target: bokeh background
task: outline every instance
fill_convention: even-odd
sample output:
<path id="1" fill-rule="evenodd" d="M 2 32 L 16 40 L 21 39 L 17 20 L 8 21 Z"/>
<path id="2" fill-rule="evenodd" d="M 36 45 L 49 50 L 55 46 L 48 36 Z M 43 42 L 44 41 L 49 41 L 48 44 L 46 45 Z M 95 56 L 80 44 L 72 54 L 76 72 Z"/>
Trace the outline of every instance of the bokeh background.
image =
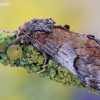
<path id="1" fill-rule="evenodd" d="M 46 17 L 50 17 L 54 19 L 57 23 L 58 24 L 64 25 L 65 24 L 69 24 L 71 28 L 70 30 L 77 32 L 83 33 L 92 34 L 96 35 L 96 37 L 100 38 L 100 0 L 0 0 L 0 3 L 8 2 L 10 4 L 7 6 L 0 6 L 0 29 L 10 30 L 14 30 L 15 29 L 20 25 L 29 20 L 35 17 L 41 17 L 45 18 Z M 82 90 L 72 86 L 68 88 L 58 83 L 51 81 L 50 80 L 38 77 L 34 74 L 29 74 L 22 68 L 17 68 L 6 66 L 2 66 L 4 65 L 0 64 L 0 100 L 100 100 L 100 95 L 95 95 L 97 94 L 90 93 L 89 94 L 87 90 Z"/>

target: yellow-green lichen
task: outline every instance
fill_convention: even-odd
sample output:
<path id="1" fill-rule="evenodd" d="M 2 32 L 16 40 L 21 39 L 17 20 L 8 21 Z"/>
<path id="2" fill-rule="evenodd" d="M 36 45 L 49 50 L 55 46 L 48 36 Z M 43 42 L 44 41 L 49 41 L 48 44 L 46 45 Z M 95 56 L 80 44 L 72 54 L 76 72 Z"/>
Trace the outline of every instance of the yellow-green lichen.
<path id="1" fill-rule="evenodd" d="M 16 60 L 22 57 L 22 48 L 18 45 L 11 45 L 13 46 L 9 46 L 7 50 L 7 54 L 10 59 L 12 60 Z"/>
<path id="2" fill-rule="evenodd" d="M 39 56 L 37 60 L 39 64 L 43 64 L 44 58 L 43 56 Z"/>
<path id="3" fill-rule="evenodd" d="M 7 54 L 3 52 L 1 52 L 0 55 L 0 63 L 3 63 L 7 58 Z"/>

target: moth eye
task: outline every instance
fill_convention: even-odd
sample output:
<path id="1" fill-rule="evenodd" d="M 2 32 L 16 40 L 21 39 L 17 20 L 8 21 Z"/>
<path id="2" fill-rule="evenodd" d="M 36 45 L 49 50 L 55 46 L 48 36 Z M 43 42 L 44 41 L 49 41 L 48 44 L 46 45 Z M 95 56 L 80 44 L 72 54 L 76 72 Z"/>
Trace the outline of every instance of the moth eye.
<path id="1" fill-rule="evenodd" d="M 35 23 L 40 19 L 36 18 L 35 18 L 31 21 L 34 23 Z"/>
<path id="2" fill-rule="evenodd" d="M 33 22 L 35 23 L 39 20 L 35 20 Z"/>

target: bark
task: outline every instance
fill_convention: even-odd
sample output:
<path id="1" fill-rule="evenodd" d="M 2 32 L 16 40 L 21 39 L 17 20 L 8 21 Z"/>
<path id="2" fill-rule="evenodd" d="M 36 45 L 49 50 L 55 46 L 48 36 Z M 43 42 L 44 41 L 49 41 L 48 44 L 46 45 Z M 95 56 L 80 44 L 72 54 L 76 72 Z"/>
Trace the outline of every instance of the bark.
<path id="1" fill-rule="evenodd" d="M 79 34 L 79 33 L 72 32 L 66 29 L 60 28 L 53 28 L 52 31 L 52 33 L 47 34 L 43 32 L 35 32 L 31 38 L 33 40 L 32 42 L 33 46 L 41 52 L 44 52 L 53 57 L 57 62 L 61 64 L 67 69 L 76 77 L 82 82 L 88 86 L 100 91 L 100 47 L 99 43 L 100 41 L 97 39 L 92 35 Z"/>

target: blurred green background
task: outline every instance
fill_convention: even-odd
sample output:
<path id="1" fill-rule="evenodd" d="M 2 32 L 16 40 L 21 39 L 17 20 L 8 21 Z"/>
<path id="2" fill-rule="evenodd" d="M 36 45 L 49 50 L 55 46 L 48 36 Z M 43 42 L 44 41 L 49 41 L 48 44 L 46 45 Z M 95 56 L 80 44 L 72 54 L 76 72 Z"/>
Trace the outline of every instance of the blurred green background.
<path id="1" fill-rule="evenodd" d="M 0 3 L 8 2 L 10 4 L 7 6 L 0 6 L 0 29 L 10 30 L 14 30 L 15 29 L 20 25 L 29 20 L 35 17 L 41 17 L 45 18 L 46 17 L 50 17 L 54 19 L 57 23 L 58 24 L 64 25 L 65 24 L 69 24 L 71 28 L 70 30 L 77 32 L 83 33 L 92 34 L 96 35 L 96 37 L 100 38 L 100 0 L 47 0 L 19 0 L 21 1 L 15 0 L 0 0 Z M 6 66 L 2 66 L 4 65 L 0 64 L 0 100 L 90 100 L 100 100 L 100 96 L 92 93 L 88 93 L 88 91 L 86 90 L 82 90 L 75 87 L 71 87 L 67 88 L 60 84 L 43 78 L 38 77 L 34 74 L 29 74 L 22 68 L 17 68 Z"/>

